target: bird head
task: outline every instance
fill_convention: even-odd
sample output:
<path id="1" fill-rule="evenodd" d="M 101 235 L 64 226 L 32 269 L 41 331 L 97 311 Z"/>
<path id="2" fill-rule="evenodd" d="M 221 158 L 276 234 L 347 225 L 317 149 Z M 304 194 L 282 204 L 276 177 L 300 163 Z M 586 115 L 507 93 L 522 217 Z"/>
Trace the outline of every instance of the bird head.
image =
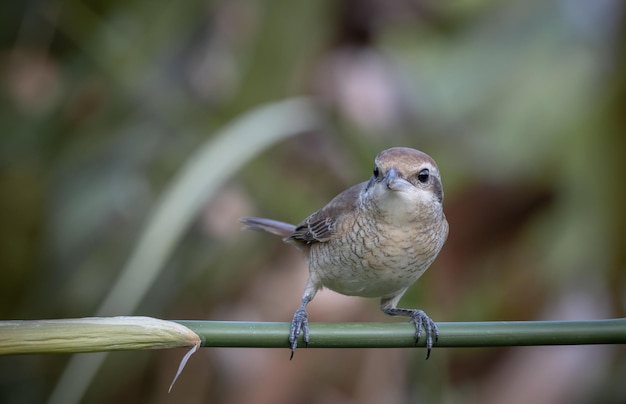
<path id="1" fill-rule="evenodd" d="M 366 206 L 370 204 L 373 208 L 381 211 L 391 218 L 406 219 L 410 220 L 435 215 L 442 215 L 443 190 L 439 170 L 433 159 L 425 153 L 414 149 L 402 147 L 395 147 L 383 151 L 376 156 L 372 177 L 365 188 L 361 196 L 361 200 Z"/>

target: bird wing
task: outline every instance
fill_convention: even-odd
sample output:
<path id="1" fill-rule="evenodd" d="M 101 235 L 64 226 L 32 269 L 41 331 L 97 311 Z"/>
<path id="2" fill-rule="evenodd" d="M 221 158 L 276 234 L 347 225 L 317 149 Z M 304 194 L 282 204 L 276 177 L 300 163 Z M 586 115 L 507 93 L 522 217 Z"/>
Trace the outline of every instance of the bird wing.
<path id="1" fill-rule="evenodd" d="M 296 227 L 293 233 L 287 240 L 308 244 L 319 242 L 325 242 L 331 239 L 339 222 L 346 219 L 347 216 L 354 215 L 360 192 L 367 185 L 367 181 L 349 188 L 338 195 L 329 202 L 326 206 L 315 212 L 308 217 Z"/>

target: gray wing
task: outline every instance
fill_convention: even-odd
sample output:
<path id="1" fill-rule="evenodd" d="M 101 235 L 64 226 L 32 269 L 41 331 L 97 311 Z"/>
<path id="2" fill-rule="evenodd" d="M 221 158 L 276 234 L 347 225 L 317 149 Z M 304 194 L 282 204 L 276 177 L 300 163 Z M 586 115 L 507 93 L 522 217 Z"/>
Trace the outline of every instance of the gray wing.
<path id="1" fill-rule="evenodd" d="M 308 217 L 296 227 L 292 235 L 286 240 L 307 244 L 319 242 L 325 242 L 331 239 L 335 231 L 338 222 L 342 220 L 354 213 L 356 208 L 359 195 L 361 191 L 367 184 L 367 182 L 363 182 L 345 190 L 334 198 L 325 206 Z"/>

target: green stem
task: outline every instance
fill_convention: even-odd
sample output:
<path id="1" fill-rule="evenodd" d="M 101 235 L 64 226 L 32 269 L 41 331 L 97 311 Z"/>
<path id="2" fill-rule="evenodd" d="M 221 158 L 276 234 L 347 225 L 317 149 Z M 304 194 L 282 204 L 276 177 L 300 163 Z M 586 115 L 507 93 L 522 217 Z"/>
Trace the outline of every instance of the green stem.
<path id="1" fill-rule="evenodd" d="M 124 350 L 157 349 L 194 346 L 200 342 L 203 347 L 238 347 L 283 348 L 287 346 L 290 323 L 213 321 L 168 321 L 143 317 L 123 317 L 17 321 L 0 321 L 0 355 L 32 353 L 67 353 Z M 626 319 L 610 319 L 586 321 L 544 321 L 439 323 L 439 338 L 436 347 L 476 347 L 552 345 L 611 344 L 626 344 Z M 387 323 L 310 323 L 310 348 L 374 348 L 424 346 L 424 336 L 415 344 L 415 327 L 407 322 L 391 322 Z M 302 340 L 298 346 L 305 346 Z"/>
<path id="2" fill-rule="evenodd" d="M 552 345 L 609 344 L 626 344 L 626 319 L 610 319 L 608 320 L 574 321 L 546 321 L 438 323 L 439 333 L 437 347 L 485 347 L 508 346 Z M 415 347 L 415 327 L 409 323 L 310 323 L 310 347 L 320 348 Z M 204 347 L 287 347 L 287 339 L 290 323 L 211 321 L 176 321 L 198 334 Z M 423 334 L 417 345 L 424 346 L 425 339 Z"/>

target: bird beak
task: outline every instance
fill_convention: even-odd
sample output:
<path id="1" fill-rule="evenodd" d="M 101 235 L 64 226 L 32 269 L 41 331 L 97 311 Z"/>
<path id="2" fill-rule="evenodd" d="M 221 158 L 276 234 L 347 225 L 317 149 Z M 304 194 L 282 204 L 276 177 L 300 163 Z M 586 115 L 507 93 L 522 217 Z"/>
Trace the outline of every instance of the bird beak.
<path id="1" fill-rule="evenodd" d="M 403 191 L 408 189 L 412 185 L 407 181 L 400 177 L 395 168 L 391 168 L 387 173 L 384 179 L 384 182 L 388 189 L 395 191 Z"/>

